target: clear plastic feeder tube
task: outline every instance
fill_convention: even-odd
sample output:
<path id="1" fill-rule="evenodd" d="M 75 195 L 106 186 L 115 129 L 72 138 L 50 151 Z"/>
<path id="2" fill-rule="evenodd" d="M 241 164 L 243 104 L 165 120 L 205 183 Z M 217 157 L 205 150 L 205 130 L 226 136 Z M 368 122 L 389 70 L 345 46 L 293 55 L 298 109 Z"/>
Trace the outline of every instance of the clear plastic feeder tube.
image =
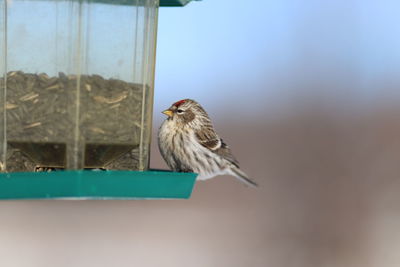
<path id="1" fill-rule="evenodd" d="M 93 1 L 29 0 L 0 0 L 0 7 L 0 142 L 0 160 L 2 171 L 33 171 L 41 167 L 69 169 L 94 168 L 144 170 L 148 168 L 153 96 L 158 6 L 158 0 Z"/>

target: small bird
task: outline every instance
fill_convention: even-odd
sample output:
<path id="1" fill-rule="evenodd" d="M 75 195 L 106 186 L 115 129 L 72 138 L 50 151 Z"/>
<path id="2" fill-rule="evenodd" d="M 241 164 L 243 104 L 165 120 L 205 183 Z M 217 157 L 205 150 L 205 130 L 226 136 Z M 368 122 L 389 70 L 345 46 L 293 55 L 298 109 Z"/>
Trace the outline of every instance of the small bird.
<path id="1" fill-rule="evenodd" d="M 168 116 L 161 126 L 158 133 L 158 143 L 161 154 L 169 167 L 174 171 L 181 172 L 193 172 L 198 173 L 198 180 L 205 180 L 218 175 L 222 175 L 226 174 L 234 176 L 242 182 L 250 186 L 256 187 L 258 185 L 253 181 L 239 168 L 239 164 L 228 146 L 216 133 L 209 117 L 205 110 L 196 101 L 189 99 L 185 99 L 174 103 L 170 108 L 162 112 L 164 114 Z"/>

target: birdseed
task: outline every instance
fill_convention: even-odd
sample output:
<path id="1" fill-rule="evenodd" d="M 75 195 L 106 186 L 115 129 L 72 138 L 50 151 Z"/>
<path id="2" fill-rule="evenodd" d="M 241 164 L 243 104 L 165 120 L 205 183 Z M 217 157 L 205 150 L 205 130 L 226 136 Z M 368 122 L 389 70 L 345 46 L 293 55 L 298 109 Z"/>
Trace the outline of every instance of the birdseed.
<path id="1" fill-rule="evenodd" d="M 36 74 L 19 71 L 12 71 L 7 74 L 7 101 L 5 105 L 7 117 L 7 131 L 8 151 L 7 171 L 32 171 L 42 168 L 64 168 L 67 157 L 67 152 L 75 140 L 76 122 L 79 121 L 79 140 L 84 140 L 85 168 L 124 169 L 134 170 L 138 168 L 138 152 L 141 123 L 142 97 L 143 90 L 148 90 L 141 84 L 135 84 L 116 79 L 106 79 L 99 75 L 66 75 L 60 72 L 57 77 L 50 77 L 44 73 Z M 0 84 L 4 84 L 4 79 L 0 77 Z"/>

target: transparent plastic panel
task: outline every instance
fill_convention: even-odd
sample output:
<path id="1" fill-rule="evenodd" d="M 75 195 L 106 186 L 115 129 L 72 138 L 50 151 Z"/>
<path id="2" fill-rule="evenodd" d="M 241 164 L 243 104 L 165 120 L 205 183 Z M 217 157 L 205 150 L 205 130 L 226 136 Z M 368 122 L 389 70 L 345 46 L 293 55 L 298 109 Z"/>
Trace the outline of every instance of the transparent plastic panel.
<path id="1" fill-rule="evenodd" d="M 6 140 L 6 79 L 5 81 L 6 73 L 6 64 L 7 60 L 6 55 L 6 24 L 7 10 L 6 6 L 7 2 L 5 1 L 0 1 L 0 172 L 6 170 L 7 141 Z"/>
<path id="2" fill-rule="evenodd" d="M 146 38 L 145 43 L 143 46 L 145 50 L 142 55 L 148 55 L 143 57 L 143 73 L 144 85 L 142 91 L 142 112 L 141 116 L 142 120 L 141 125 L 141 129 L 139 153 L 139 169 L 143 170 L 148 168 L 150 155 L 150 147 L 152 124 L 153 99 L 154 87 L 155 63 L 157 29 L 158 9 L 148 5 L 145 11 L 144 20 L 147 24 L 144 29 L 144 35 Z"/>
<path id="3" fill-rule="evenodd" d="M 32 171 L 40 167 L 75 169 L 92 168 L 144 170 L 148 168 L 153 95 L 158 0 L 131 0 L 128 5 L 114 5 L 88 1 L 54 1 L 14 0 L 7 10 L 7 71 L 7 122 L 8 164 L 7 171 Z"/>

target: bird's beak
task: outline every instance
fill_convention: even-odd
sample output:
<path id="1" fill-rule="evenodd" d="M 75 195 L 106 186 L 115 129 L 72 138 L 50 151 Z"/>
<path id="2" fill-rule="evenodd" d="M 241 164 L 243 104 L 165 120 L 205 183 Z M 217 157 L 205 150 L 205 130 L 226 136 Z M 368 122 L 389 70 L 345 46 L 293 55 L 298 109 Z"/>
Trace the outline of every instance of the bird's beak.
<path id="1" fill-rule="evenodd" d="M 168 116 L 168 117 L 172 117 L 173 116 L 173 112 L 170 110 L 168 109 L 162 112 L 162 113 Z"/>

